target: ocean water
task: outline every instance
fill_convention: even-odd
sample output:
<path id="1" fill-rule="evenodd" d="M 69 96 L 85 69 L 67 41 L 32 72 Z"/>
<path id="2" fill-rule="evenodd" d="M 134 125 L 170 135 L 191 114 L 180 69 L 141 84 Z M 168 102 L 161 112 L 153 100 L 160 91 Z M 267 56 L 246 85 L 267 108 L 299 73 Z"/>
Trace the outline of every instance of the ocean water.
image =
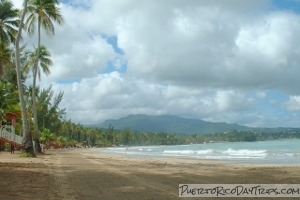
<path id="1" fill-rule="evenodd" d="M 252 163 L 261 164 L 300 164 L 300 139 L 291 139 L 289 140 L 261 141 L 255 142 L 239 142 L 217 143 L 196 144 L 167 146 L 146 146 L 124 147 L 114 147 L 101 149 L 101 152 L 106 153 L 110 153 L 125 154 L 129 156 L 150 157 L 178 157 L 198 159 L 209 159 L 232 162 Z"/>

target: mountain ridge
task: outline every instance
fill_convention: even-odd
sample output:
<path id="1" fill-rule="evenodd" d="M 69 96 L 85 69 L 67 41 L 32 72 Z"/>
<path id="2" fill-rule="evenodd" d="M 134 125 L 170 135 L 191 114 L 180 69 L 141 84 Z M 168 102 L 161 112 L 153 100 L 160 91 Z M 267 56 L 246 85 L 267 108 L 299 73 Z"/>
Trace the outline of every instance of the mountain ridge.
<path id="1" fill-rule="evenodd" d="M 118 119 L 114 119 L 106 120 L 98 125 L 103 128 L 108 128 L 110 125 L 116 129 L 120 129 L 129 128 L 134 131 L 145 132 L 158 132 L 163 131 L 169 133 L 175 133 L 196 134 L 211 133 L 231 131 L 247 131 L 253 128 L 241 125 L 235 123 L 231 124 L 223 122 L 208 122 L 203 120 L 195 119 L 191 119 L 170 115 L 162 115 L 154 116 L 142 114 L 138 114 L 134 115 L 129 115 L 125 117 Z"/>

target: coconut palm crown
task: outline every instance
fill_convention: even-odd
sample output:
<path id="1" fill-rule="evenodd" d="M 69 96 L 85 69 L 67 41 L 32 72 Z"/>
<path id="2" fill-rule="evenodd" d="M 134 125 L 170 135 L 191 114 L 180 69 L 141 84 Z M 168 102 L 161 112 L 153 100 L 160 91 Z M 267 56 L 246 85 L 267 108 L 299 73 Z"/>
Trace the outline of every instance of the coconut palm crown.
<path id="1" fill-rule="evenodd" d="M 16 35 L 18 31 L 18 26 L 20 22 L 19 18 L 19 10 L 15 8 L 11 2 L 6 0 L 1 0 L 0 3 L 0 41 L 1 45 L 4 44 L 6 44 L 10 42 L 14 42 L 15 40 Z"/>

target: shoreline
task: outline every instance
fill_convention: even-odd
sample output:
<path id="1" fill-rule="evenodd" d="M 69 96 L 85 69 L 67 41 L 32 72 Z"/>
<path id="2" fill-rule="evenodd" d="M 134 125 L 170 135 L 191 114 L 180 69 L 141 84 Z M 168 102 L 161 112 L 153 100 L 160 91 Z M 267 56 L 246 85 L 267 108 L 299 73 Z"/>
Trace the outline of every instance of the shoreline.
<path id="1" fill-rule="evenodd" d="M 179 199 L 178 194 L 178 188 L 179 184 L 298 184 L 300 181 L 300 170 L 298 166 L 283 166 L 279 165 L 273 166 L 249 164 L 241 164 L 221 162 L 213 160 L 200 160 L 181 158 L 141 158 L 112 154 L 94 152 L 94 149 L 78 149 L 70 150 L 65 149 L 61 150 L 48 150 L 45 155 L 40 155 L 36 158 L 27 158 L 19 157 L 20 153 L 16 151 L 14 155 L 9 152 L 0 152 L 0 175 L 1 179 L 0 184 L 1 197 L 4 199 L 22 200 L 27 199 L 33 200 L 38 199 L 98 199 Z M 211 199 L 221 199 L 219 198 L 208 198 Z"/>
<path id="2" fill-rule="evenodd" d="M 260 166 L 270 167 L 273 166 L 285 167 L 294 166 L 300 166 L 300 163 L 294 162 L 289 162 L 281 163 L 278 161 L 275 162 L 275 160 L 270 160 L 267 162 L 255 160 L 239 159 L 241 160 L 235 159 L 221 159 L 205 158 L 191 157 L 181 156 L 161 155 L 162 156 L 156 155 L 140 155 L 127 153 L 117 152 L 104 152 L 100 150 L 105 149 L 105 147 L 96 147 L 98 148 L 93 148 L 86 150 L 88 151 L 92 151 L 92 153 L 97 154 L 104 154 L 115 156 L 122 156 L 130 158 L 142 158 L 140 159 L 146 158 L 151 159 L 149 158 L 158 159 L 167 159 L 192 160 L 205 162 L 209 162 L 218 164 L 228 164 L 239 165 L 243 165 L 247 166 L 248 165 L 253 166 L 251 165 Z"/>

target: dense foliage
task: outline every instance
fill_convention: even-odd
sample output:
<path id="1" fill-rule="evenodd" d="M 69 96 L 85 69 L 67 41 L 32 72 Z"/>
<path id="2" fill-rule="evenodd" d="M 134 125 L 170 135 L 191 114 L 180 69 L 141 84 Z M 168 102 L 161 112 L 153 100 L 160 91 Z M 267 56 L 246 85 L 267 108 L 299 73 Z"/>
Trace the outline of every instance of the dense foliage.
<path id="1" fill-rule="evenodd" d="M 97 128 L 90 128 L 91 134 L 87 137 L 87 144 L 94 144 L 98 146 L 112 146 L 116 145 L 133 146 L 140 145 L 138 146 L 151 145 L 174 145 L 203 143 L 226 142 L 251 142 L 269 140 L 287 139 L 300 138 L 300 131 L 265 132 L 240 132 L 236 131 L 219 133 L 209 134 L 192 134 L 194 135 L 160 132 L 155 133 L 149 132 L 150 133 L 132 131 L 129 129 L 124 129 L 116 131 L 111 127 L 105 130 Z M 72 134 L 77 134 L 76 132 Z"/>

